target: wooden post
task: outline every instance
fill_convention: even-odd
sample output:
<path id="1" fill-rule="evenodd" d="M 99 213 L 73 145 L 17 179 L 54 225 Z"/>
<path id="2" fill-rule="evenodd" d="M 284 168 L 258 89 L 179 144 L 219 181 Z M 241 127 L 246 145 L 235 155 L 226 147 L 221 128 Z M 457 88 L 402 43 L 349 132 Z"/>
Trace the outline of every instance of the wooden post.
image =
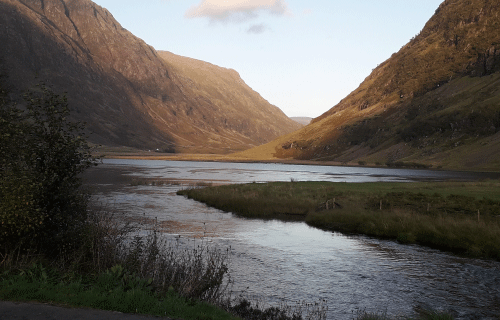
<path id="1" fill-rule="evenodd" d="M 430 210 L 430 203 L 428 203 L 427 208 L 427 212 L 431 211 Z"/>
<path id="2" fill-rule="evenodd" d="M 380 210 L 382 210 L 382 200 L 380 200 Z"/>
<path id="3" fill-rule="evenodd" d="M 478 222 L 480 222 L 480 211 L 478 208 L 478 213 L 477 218 L 478 216 Z"/>
<path id="4" fill-rule="evenodd" d="M 336 206 L 335 205 L 335 198 L 333 198 L 333 208 L 334 210 Z"/>
<path id="5" fill-rule="evenodd" d="M 328 199 L 326 202 L 326 210 L 329 210 Z"/>

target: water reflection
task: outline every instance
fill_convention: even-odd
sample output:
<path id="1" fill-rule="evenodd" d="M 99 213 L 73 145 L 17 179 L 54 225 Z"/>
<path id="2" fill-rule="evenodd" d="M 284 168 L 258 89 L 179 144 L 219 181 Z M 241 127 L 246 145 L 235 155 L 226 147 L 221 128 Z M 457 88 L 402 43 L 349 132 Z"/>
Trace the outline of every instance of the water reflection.
<path id="1" fill-rule="evenodd" d="M 159 223 L 162 229 L 173 237 L 202 238 L 224 248 L 232 247 L 231 273 L 237 285 L 235 289 L 260 297 L 266 301 L 275 302 L 281 299 L 315 301 L 328 299 L 329 319 L 352 319 L 355 310 L 386 311 L 392 315 L 410 314 L 416 305 L 430 306 L 439 309 L 453 310 L 458 319 L 495 319 L 500 312 L 500 263 L 461 258 L 435 250 L 412 245 L 403 246 L 396 243 L 359 236 L 346 236 L 339 233 L 326 232 L 312 228 L 303 223 L 243 219 L 176 195 L 176 191 L 183 186 L 164 185 L 160 186 L 132 185 L 125 183 L 120 187 L 100 189 L 99 199 L 109 204 L 127 218 Z M 479 179 L 472 174 L 434 172 L 403 170 L 395 172 L 370 172 L 364 168 L 340 168 L 338 173 L 332 173 L 333 168 L 273 165 L 247 164 L 189 163 L 112 161 L 96 170 L 106 170 L 119 167 L 126 168 L 131 176 L 140 177 L 178 179 L 184 181 L 202 181 L 247 182 L 273 180 L 288 181 L 290 176 L 295 179 L 336 181 L 340 177 L 346 181 L 370 181 L 374 180 L 405 181 L 416 179 L 443 179 L 448 176 L 457 179 Z"/>

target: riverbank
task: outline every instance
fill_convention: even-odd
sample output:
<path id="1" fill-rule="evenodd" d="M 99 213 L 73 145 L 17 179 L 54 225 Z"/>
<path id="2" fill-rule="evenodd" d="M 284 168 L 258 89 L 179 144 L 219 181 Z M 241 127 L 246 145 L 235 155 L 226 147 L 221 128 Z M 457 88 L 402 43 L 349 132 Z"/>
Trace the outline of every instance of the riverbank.
<path id="1" fill-rule="evenodd" d="M 473 182 L 360 183 L 298 182 L 288 182 L 257 184 L 231 185 L 183 190 L 177 193 L 207 204 L 207 205 L 248 218 L 299 220 L 321 229 L 392 239 L 405 244 L 415 243 L 444 250 L 471 257 L 500 260 L 500 198 L 499 181 Z"/>
<path id="2" fill-rule="evenodd" d="M 132 149 L 120 148 L 106 148 L 99 151 L 97 154 L 107 159 L 123 159 L 146 160 L 182 161 L 218 162 L 226 162 L 230 163 L 234 162 L 239 163 L 275 163 L 286 164 L 309 165 L 339 166 L 349 164 L 339 162 L 329 161 L 298 160 L 292 159 L 265 158 L 263 159 L 252 159 L 244 157 L 235 156 L 231 154 L 189 154 L 163 153 L 152 151 L 144 151 Z M 348 163 L 351 165 L 360 165 L 357 163 Z"/>
<path id="3" fill-rule="evenodd" d="M 100 189 L 112 183 L 120 190 L 106 197 L 106 203 L 114 204 L 132 216 L 138 215 L 155 218 L 164 226 L 169 226 L 167 233 L 180 234 L 184 237 L 208 236 L 215 245 L 223 248 L 231 244 L 233 248 L 232 268 L 236 271 L 232 275 L 242 288 L 251 287 L 249 294 L 263 297 L 268 302 L 270 292 L 293 301 L 304 299 L 311 301 L 328 297 L 329 319 L 351 319 L 356 306 L 371 312 L 378 310 L 389 310 L 390 315 L 413 314 L 411 304 L 427 305 L 438 310 L 467 310 L 467 315 L 482 314 L 474 308 L 482 304 L 475 302 L 462 305 L 455 303 L 451 305 L 447 303 L 446 286 L 440 286 L 444 274 L 456 274 L 454 268 L 459 268 L 458 274 L 469 274 L 459 266 L 448 265 L 449 261 L 441 261 L 441 255 L 433 250 L 411 246 L 400 246 L 394 243 L 359 237 L 336 235 L 307 227 L 304 223 L 283 223 L 276 221 L 265 221 L 241 219 L 175 195 L 176 190 L 190 186 L 169 185 L 162 179 L 188 178 L 209 179 L 225 177 L 229 173 L 233 179 L 228 182 L 242 181 L 263 181 L 261 176 L 253 170 L 261 170 L 268 179 L 275 179 L 275 175 L 290 182 L 290 177 L 305 178 L 301 166 L 244 165 L 209 163 L 172 163 L 160 161 L 112 161 L 96 169 L 95 175 Z M 401 263 L 413 273 L 427 275 L 424 279 L 431 279 L 428 285 L 406 278 L 406 272 L 393 272 L 393 268 L 401 268 Z M 269 243 L 273 248 L 284 240 L 289 244 L 295 243 L 291 252 L 280 246 L 279 253 L 267 250 L 267 246 L 255 248 L 255 239 L 259 244 Z M 353 262 L 349 257 L 351 253 L 357 267 L 346 275 L 336 272 L 349 267 Z M 373 303 L 373 298 L 363 298 L 350 292 L 357 292 L 372 297 L 383 291 L 382 298 Z M 399 261 L 385 269 L 386 259 L 394 259 L 392 250 L 396 250 Z M 308 169 L 315 174 L 323 172 L 333 173 L 335 169 L 317 167 Z M 392 292 L 389 286 L 397 282 L 397 288 L 414 287 L 411 294 L 404 290 Z M 124 177 L 108 177 L 108 168 L 117 174 L 135 173 L 126 177 L 128 181 L 123 181 Z M 303 258 L 310 262 L 302 265 L 303 271 L 300 275 L 292 272 Z M 326 279 L 321 280 L 322 285 L 312 285 L 318 278 L 309 276 L 319 271 Z M 252 273 L 262 273 L 267 276 L 258 277 L 264 281 L 262 288 L 252 277 Z M 464 283 L 474 295 L 481 296 L 483 291 Z M 414 299 L 415 295 L 421 297 L 427 293 L 436 297 L 431 302 L 427 299 Z M 288 280 L 300 285 L 282 287 Z M 316 256 L 312 253 L 317 250 L 326 254 Z M 414 250 L 425 252 L 424 256 L 416 255 Z M 358 279 L 360 274 L 368 276 L 371 280 L 367 282 L 365 277 Z M 446 281 L 454 283 L 456 279 L 446 277 Z M 470 281 L 482 283 L 485 279 L 474 279 Z M 342 298 L 346 295 L 353 295 L 353 300 Z M 435 269 L 434 264 L 448 267 Z M 385 299 L 398 302 L 396 306 Z M 379 255 L 381 260 L 371 260 Z M 286 264 L 279 264 L 286 259 Z M 234 239 L 229 242 L 223 239 Z M 397 276 L 399 281 L 393 282 Z M 242 270 L 249 269 L 250 273 Z"/>
<path id="4" fill-rule="evenodd" d="M 452 166 L 442 166 L 438 164 L 434 164 L 405 161 L 398 161 L 386 163 L 359 161 L 344 162 L 334 161 L 312 160 L 301 160 L 289 158 L 285 159 L 272 157 L 262 157 L 257 155 L 252 157 L 247 157 L 245 153 L 217 154 L 198 154 L 176 153 L 163 153 L 152 150 L 141 150 L 125 147 L 99 147 L 96 153 L 96 155 L 109 159 L 124 159 L 147 160 L 184 161 L 189 161 L 241 163 L 272 163 L 302 165 L 335 166 L 346 166 L 376 168 L 401 168 L 418 169 L 441 170 L 467 171 L 472 172 L 489 172 L 494 173 L 498 176 L 500 170 L 493 170 L 489 167 L 480 167 L 468 168 Z"/>

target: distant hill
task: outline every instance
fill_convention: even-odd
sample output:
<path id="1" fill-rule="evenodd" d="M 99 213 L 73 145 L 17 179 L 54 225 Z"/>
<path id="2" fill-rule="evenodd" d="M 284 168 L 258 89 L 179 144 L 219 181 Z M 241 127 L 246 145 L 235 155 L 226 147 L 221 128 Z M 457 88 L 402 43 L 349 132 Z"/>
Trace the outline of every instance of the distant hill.
<path id="1" fill-rule="evenodd" d="M 143 149 L 159 149 L 163 151 L 198 153 L 226 153 L 253 147 L 300 128 L 300 126 L 246 85 L 236 71 L 218 67 L 204 62 L 177 56 L 170 53 L 157 51 L 122 27 L 107 10 L 88 0 L 0 0 L 0 72 L 4 86 L 8 85 L 10 92 L 19 93 L 36 83 L 42 81 L 53 87 L 56 92 L 67 93 L 73 119 L 87 122 L 92 142 L 113 146 L 128 146 Z"/>
<path id="2" fill-rule="evenodd" d="M 293 120 L 303 125 L 307 125 L 311 122 L 313 118 L 307 117 L 289 117 Z"/>
<path id="3" fill-rule="evenodd" d="M 500 2 L 485 0 L 447 0 L 442 3 L 420 33 L 387 60 L 376 67 L 360 86 L 335 106 L 297 132 L 281 137 L 266 145 L 244 153 L 247 157 L 266 158 L 270 157 L 337 161 L 342 162 L 364 161 L 368 164 L 410 165 L 421 164 L 460 169 L 479 169 L 500 170 Z"/>

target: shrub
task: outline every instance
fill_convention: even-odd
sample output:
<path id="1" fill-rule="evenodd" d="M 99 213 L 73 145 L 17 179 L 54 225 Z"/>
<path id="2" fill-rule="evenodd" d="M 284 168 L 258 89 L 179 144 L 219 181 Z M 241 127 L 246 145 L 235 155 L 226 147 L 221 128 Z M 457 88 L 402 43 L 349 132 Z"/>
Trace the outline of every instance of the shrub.
<path id="1" fill-rule="evenodd" d="M 79 174 L 96 162 L 91 153 L 91 149 L 86 141 L 82 124 L 68 121 L 69 110 L 66 97 L 57 95 L 44 85 L 40 85 L 25 95 L 23 105 L 16 104 L 0 99 L 0 250 L 4 253 L 17 248 L 36 248 L 46 255 L 57 255 L 75 248 L 80 240 L 78 234 L 84 226 L 88 196 L 81 191 L 81 181 Z"/>

